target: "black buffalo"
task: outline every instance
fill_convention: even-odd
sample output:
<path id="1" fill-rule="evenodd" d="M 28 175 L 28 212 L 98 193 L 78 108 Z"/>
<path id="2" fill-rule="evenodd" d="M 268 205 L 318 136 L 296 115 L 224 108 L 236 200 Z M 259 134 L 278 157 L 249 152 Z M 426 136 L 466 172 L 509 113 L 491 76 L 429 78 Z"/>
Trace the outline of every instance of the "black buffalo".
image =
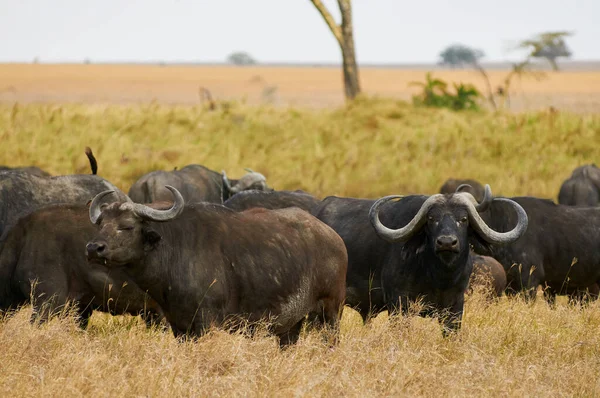
<path id="1" fill-rule="evenodd" d="M 595 291 L 595 286 L 600 280 L 600 234 L 600 207 L 574 207 L 556 204 L 550 200 L 531 197 L 515 197 L 510 198 L 524 208 L 529 218 L 529 226 L 521 238 L 512 244 L 500 247 L 481 245 L 474 245 L 475 251 L 496 258 L 503 266 L 507 273 L 508 293 L 525 291 L 527 298 L 535 298 L 537 287 L 541 284 L 545 289 L 546 298 L 552 302 L 557 294 L 572 294 L 576 296 L 582 291 L 588 290 Z M 508 205 L 501 201 L 494 201 L 481 216 L 491 228 L 502 231 L 507 229 L 516 222 L 516 217 Z"/>
<path id="2" fill-rule="evenodd" d="M 349 261 L 348 265 L 346 303 L 356 308 L 365 321 L 370 313 L 377 313 L 386 309 L 395 313 L 400 307 L 405 314 L 411 302 L 421 298 L 430 310 L 422 312 L 423 316 L 438 311 L 448 312 L 444 325 L 446 331 L 458 328 L 462 317 L 464 296 L 472 269 L 472 261 L 469 248 L 469 238 L 475 238 L 496 244 L 504 244 L 513 241 L 522 235 L 527 226 L 527 217 L 522 208 L 515 203 L 506 199 L 493 199 L 505 202 L 515 210 L 519 221 L 513 223 L 514 229 L 506 233 L 498 233 L 491 229 L 480 219 L 479 212 L 492 200 L 488 185 L 486 202 L 479 206 L 470 193 L 438 194 L 431 196 L 408 196 L 395 203 L 389 202 L 399 196 L 388 196 L 377 201 L 362 199 L 327 197 L 314 214 L 340 234 L 347 247 Z"/>
<path id="3" fill-rule="evenodd" d="M 109 267 L 122 267 L 140 287 L 148 291 L 161 307 L 176 336 L 186 335 L 199 336 L 213 323 L 236 322 L 241 320 L 253 322 L 270 318 L 273 322 L 273 333 L 279 336 L 282 346 L 297 340 L 305 315 L 319 313 L 319 319 L 337 330 L 345 293 L 347 255 L 343 242 L 335 232 L 308 213 L 295 208 L 277 210 L 253 209 L 243 212 L 237 212 L 220 205 L 205 203 L 184 206 L 184 199 L 176 189 L 168 186 L 175 198 L 172 209 L 161 211 L 128 201 L 100 207 L 99 201 L 111 192 L 100 193 L 93 201 L 90 208 L 90 220 L 100 228 L 97 236 L 87 244 L 88 258 L 105 260 Z"/>
<path id="4" fill-rule="evenodd" d="M 95 227 L 89 223 L 88 206 L 70 203 L 69 205 L 53 205 L 41 208 L 20 219 L 8 233 L 0 255 L 0 311 L 5 312 L 28 303 L 33 299 L 34 318 L 43 321 L 63 310 L 68 301 L 73 303 L 80 318 L 81 327 L 86 327 L 93 310 L 98 310 L 118 314 L 130 313 L 136 315 L 141 313 L 147 321 L 160 319 L 161 311 L 157 304 L 151 299 L 120 269 L 110 269 L 100 263 L 87 264 L 85 245 L 97 232 Z"/>
<path id="5" fill-rule="evenodd" d="M 600 203 L 600 170 L 594 163 L 576 168 L 568 179 L 563 182 L 560 189 L 557 201 L 561 204 L 573 206 L 598 206 Z"/>
<path id="6" fill-rule="evenodd" d="M 111 183 L 96 175 L 70 175 L 50 177 L 41 177 L 25 173 L 0 173 L 0 237 L 2 237 L 19 218 L 38 208 L 49 204 L 66 203 L 76 203 L 85 204 L 100 192 L 110 189 L 118 193 L 122 197 L 126 196 Z M 0 248 L 2 243 L 3 238 L 0 238 Z"/>
<path id="7" fill-rule="evenodd" d="M 320 200 L 313 196 L 303 191 L 270 191 L 248 190 L 235 195 L 223 203 L 225 206 L 237 211 L 241 211 L 256 207 L 274 210 L 290 207 L 297 207 L 311 213 L 320 203 Z"/>
<path id="8" fill-rule="evenodd" d="M 135 203 L 148 203 L 171 200 L 171 194 L 164 186 L 169 185 L 175 187 L 183 196 L 186 203 L 208 202 L 221 204 L 235 194 L 250 189 L 269 190 L 265 177 L 261 174 L 248 169 L 248 173 L 238 180 L 229 180 L 223 170 L 221 174 L 200 165 L 188 165 L 179 170 L 167 171 L 154 171 L 144 175 L 131 186 L 128 195 Z"/>
<path id="9" fill-rule="evenodd" d="M 451 194 L 456 192 L 459 187 L 463 186 L 461 189 L 462 192 L 468 192 L 472 194 L 478 202 L 482 201 L 484 197 L 484 188 L 482 184 L 475 180 L 469 179 L 449 179 L 441 186 L 440 191 L 441 194 Z"/>
<path id="10" fill-rule="evenodd" d="M 5 234 L 19 218 L 38 208 L 51 204 L 66 203 L 75 203 L 84 204 L 88 202 L 97 194 L 108 189 L 114 190 L 121 198 L 125 198 L 124 194 L 110 182 L 96 175 L 97 171 L 97 162 L 90 148 L 86 147 L 85 152 L 90 162 L 92 175 L 85 175 L 81 174 L 47 177 L 21 172 L 10 172 L 0 173 L 0 249 Z"/>

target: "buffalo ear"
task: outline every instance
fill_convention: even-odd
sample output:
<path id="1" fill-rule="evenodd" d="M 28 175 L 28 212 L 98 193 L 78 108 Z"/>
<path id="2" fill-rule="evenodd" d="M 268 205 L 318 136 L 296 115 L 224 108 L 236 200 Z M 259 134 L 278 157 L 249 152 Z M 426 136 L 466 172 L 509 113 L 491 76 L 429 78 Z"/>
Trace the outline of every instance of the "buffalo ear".
<path id="1" fill-rule="evenodd" d="M 468 238 L 469 243 L 471 250 L 480 255 L 492 256 L 492 245 L 483 239 L 474 231 L 470 231 Z"/>
<path id="2" fill-rule="evenodd" d="M 147 251 L 154 249 L 159 242 L 162 238 L 160 234 L 155 231 L 151 229 L 145 229 L 145 227 L 142 231 L 143 240 L 144 246 Z"/>

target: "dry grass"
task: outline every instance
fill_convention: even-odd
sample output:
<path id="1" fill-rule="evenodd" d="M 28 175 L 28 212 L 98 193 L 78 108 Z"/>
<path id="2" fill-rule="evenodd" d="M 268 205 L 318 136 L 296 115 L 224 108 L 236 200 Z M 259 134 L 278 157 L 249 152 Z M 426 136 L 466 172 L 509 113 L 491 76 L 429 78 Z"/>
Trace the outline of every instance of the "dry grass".
<path id="1" fill-rule="evenodd" d="M 3 396 L 357 396 L 597 396 L 600 392 L 600 302 L 583 309 L 568 307 L 563 301 L 553 310 L 541 301 L 532 306 L 511 298 L 488 304 L 478 293 L 467 301 L 464 328 L 456 337 L 443 339 L 438 325 L 432 319 L 379 317 L 364 328 L 353 310 L 345 310 L 340 345 L 330 351 L 316 332 L 305 334 L 298 345 L 280 352 L 273 337 L 249 338 L 216 330 L 195 342 L 176 343 L 171 334 L 147 329 L 136 318 L 94 314 L 89 331 L 80 331 L 72 319 L 55 320 L 39 328 L 29 324 L 30 307 L 0 325 L 0 391 Z M 472 177 L 490 183 L 494 192 L 555 197 L 561 182 L 575 166 L 600 159 L 600 116 L 545 112 L 522 114 L 460 114 L 442 110 L 416 109 L 397 101 L 361 100 L 349 107 L 329 110 L 306 110 L 253 107 L 233 103 L 212 113 L 200 106 L 32 105 L 0 105 L 0 163 L 15 165 L 35 164 L 56 174 L 90 171 L 82 148 L 92 146 L 98 158 L 100 174 L 126 190 L 136 177 L 149 170 L 200 163 L 217 170 L 224 168 L 235 178 L 248 166 L 265 174 L 272 185 L 279 189 L 301 188 L 321 196 L 332 194 L 365 197 L 412 192 L 435 193 L 446 177 Z"/>
<path id="2" fill-rule="evenodd" d="M 192 163 L 203 164 L 215 170 L 226 169 L 233 179 L 244 173 L 243 168 L 248 167 L 263 173 L 276 189 L 303 189 L 320 196 L 335 194 L 362 197 L 375 197 L 393 193 L 435 193 L 447 177 L 470 177 L 491 184 L 493 192 L 509 195 L 532 195 L 555 198 L 561 183 L 577 165 L 600 160 L 600 115 L 579 115 L 543 112 L 522 114 L 455 113 L 444 110 L 416 109 L 401 102 L 364 100 L 348 107 L 330 110 L 287 110 L 231 104 L 224 110 L 209 112 L 203 107 L 150 105 L 131 106 L 77 105 L 0 105 L 0 138 L 5 149 L 0 156 L 0 164 L 19 165 L 35 164 L 55 174 L 89 173 L 89 165 L 82 149 L 91 145 L 99 161 L 99 174 L 126 190 L 143 173 L 156 169 L 171 170 Z"/>
<path id="3" fill-rule="evenodd" d="M 244 98 L 250 104 L 272 103 L 282 105 L 321 107 L 336 106 L 343 104 L 341 72 L 339 68 L 279 67 L 236 67 L 125 65 L 56 65 L 0 64 L 0 102 L 30 102 L 147 103 L 155 99 L 158 103 L 181 104 L 197 104 L 199 100 L 199 87 L 206 87 L 219 99 L 235 99 Z M 558 73 L 548 73 L 547 78 L 539 82 L 533 79 L 514 80 L 512 94 L 512 110 L 532 110 L 550 107 L 577 112 L 600 112 L 600 71 L 563 71 Z M 409 100 L 415 89 L 407 86 L 410 81 L 423 81 L 426 70 L 363 68 L 360 73 L 362 87 L 367 94 Z M 477 72 L 466 70 L 436 70 L 434 75 L 450 82 L 471 82 L 484 91 L 483 80 Z M 500 70 L 490 70 L 489 74 L 493 87 L 499 86 L 508 72 Z"/>
<path id="4" fill-rule="evenodd" d="M 339 346 L 329 350 L 316 332 L 305 333 L 298 345 L 281 352 L 274 337 L 250 338 L 216 329 L 196 342 L 177 343 L 170 334 L 147 329 L 132 317 L 112 317 L 95 314 L 87 332 L 80 331 L 72 319 L 57 319 L 39 329 L 28 322 L 29 308 L 0 326 L 0 392 L 5 396 L 347 396 L 597 396 L 600 392 L 600 308 L 597 303 L 588 308 L 576 309 L 561 304 L 554 311 L 540 301 L 532 307 L 519 300 L 504 299 L 490 304 L 477 294 L 467 302 L 467 314 L 462 332 L 456 337 L 443 339 L 436 321 L 413 317 L 388 319 L 384 314 L 365 327 L 360 324 L 358 315 L 350 310 L 345 312 Z"/>

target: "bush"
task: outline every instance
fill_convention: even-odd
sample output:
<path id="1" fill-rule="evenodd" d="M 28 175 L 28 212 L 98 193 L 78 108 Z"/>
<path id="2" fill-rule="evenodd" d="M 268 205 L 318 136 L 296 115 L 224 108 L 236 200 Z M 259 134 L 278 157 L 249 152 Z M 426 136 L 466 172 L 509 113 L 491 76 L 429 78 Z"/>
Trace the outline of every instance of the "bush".
<path id="1" fill-rule="evenodd" d="M 426 82 L 411 82 L 410 85 L 414 86 L 418 86 L 422 88 L 422 93 L 413 96 L 413 103 L 417 106 L 422 106 L 444 108 L 449 108 L 455 110 L 479 110 L 478 102 L 482 97 L 481 93 L 473 86 L 469 84 L 459 83 L 453 83 L 455 93 L 448 92 L 448 83 L 440 79 L 434 79 L 430 71 L 426 75 Z"/>

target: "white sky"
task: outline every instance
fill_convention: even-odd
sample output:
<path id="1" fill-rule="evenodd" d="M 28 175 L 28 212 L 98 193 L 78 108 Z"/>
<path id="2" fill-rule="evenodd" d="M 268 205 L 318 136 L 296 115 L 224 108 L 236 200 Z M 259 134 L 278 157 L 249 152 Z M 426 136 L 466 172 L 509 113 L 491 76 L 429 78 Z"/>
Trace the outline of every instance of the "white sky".
<path id="1" fill-rule="evenodd" d="M 41 62 L 80 62 L 87 57 L 94 62 L 109 61 L 164 61 L 221 62 L 233 51 L 246 51 L 261 62 L 340 62 L 339 48 L 324 22 L 309 0 L 4 0 L 0 0 L 0 62 L 31 61 L 38 56 Z M 462 43 L 485 51 L 487 61 L 500 61 L 518 57 L 506 51 L 510 44 L 540 32 L 551 30 L 569 30 L 577 33 L 566 41 L 574 53 L 574 60 L 600 60 L 600 0 L 412 0 L 353 0 L 354 24 L 358 63 L 398 63 L 435 62 L 440 51 L 449 44 Z M 337 1 L 325 0 L 325 4 L 338 18 Z"/>

